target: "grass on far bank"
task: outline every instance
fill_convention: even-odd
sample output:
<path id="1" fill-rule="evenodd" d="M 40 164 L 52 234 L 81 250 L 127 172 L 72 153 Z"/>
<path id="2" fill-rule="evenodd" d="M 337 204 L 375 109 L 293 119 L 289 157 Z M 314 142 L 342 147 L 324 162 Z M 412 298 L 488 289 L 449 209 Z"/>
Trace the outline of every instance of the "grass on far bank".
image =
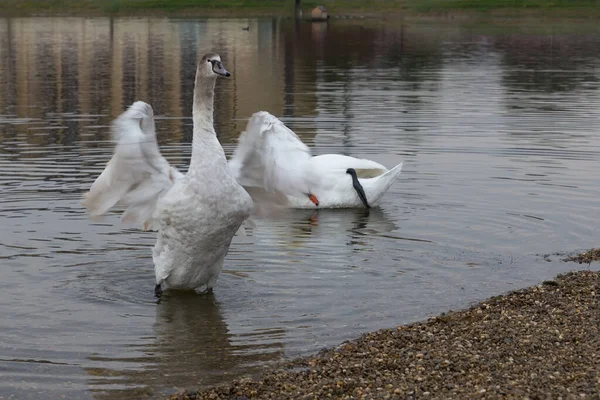
<path id="1" fill-rule="evenodd" d="M 220 9 L 225 11 L 230 10 L 244 10 L 251 11 L 257 9 L 276 11 L 283 11 L 292 10 L 291 6 L 287 8 L 284 1 L 271 0 L 0 0 L 0 11 L 4 12 L 57 14 L 68 13 L 80 14 L 86 12 L 108 14 L 146 12 L 173 12 L 189 10 L 209 10 Z"/>
<path id="2" fill-rule="evenodd" d="M 293 15 L 295 0 L 0 0 L 0 13 L 5 14 L 35 15 L 70 14 L 121 14 L 170 13 L 219 14 L 237 16 L 264 15 Z M 319 4 L 325 5 L 332 15 L 354 14 L 383 15 L 390 12 L 412 14 L 418 13 L 477 12 L 509 10 L 513 12 L 521 10 L 565 10 L 576 11 L 586 10 L 600 14 L 600 0 L 301 0 L 302 9 L 307 11 Z"/>

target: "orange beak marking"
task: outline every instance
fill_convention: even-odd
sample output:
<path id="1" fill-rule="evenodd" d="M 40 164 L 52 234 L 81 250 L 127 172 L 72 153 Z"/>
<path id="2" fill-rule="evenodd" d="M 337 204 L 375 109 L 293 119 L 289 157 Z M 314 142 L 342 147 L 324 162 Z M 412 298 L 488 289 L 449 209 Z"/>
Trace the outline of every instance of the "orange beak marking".
<path id="1" fill-rule="evenodd" d="M 308 196 L 311 202 L 312 202 L 317 206 L 319 206 L 319 201 L 316 196 L 313 196 L 315 195 L 309 193 L 309 196 Z"/>

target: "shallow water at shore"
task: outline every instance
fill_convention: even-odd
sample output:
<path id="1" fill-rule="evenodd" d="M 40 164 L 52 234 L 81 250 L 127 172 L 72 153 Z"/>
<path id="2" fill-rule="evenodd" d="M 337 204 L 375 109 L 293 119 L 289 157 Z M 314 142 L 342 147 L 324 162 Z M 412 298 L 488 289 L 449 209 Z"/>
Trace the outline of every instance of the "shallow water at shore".
<path id="1" fill-rule="evenodd" d="M 311 357 L 296 359 L 255 379 L 240 379 L 225 385 L 177 393 L 169 399 L 297 399 L 301 398 L 368 399 L 394 399 L 423 397 L 439 399 L 488 398 L 596 398 L 600 392 L 600 382 L 596 365 L 600 348 L 598 320 L 600 316 L 599 300 L 600 276 L 598 272 L 584 270 L 561 275 L 533 286 L 490 298 L 465 310 L 443 314 L 424 321 L 369 333 Z"/>
<path id="2" fill-rule="evenodd" d="M 551 277 L 574 266 L 543 255 L 559 250 L 575 250 L 597 246 L 600 144 L 600 28 L 562 24 L 557 28 L 512 25 L 486 26 L 435 23 L 395 25 L 336 21 L 329 24 L 299 24 L 277 19 L 59 18 L 25 18 L 0 20 L 0 216 L 0 258 L 2 262 L 0 309 L 5 320 L 0 328 L 0 396 L 103 398 L 159 397 L 180 388 L 218 383 L 288 357 L 308 354 L 368 331 L 408 322 Z M 116 213 L 98 224 L 89 221 L 78 201 L 111 155 L 107 123 L 135 99 L 149 101 L 155 109 L 161 149 L 170 161 L 185 171 L 190 156 L 192 91 L 195 63 L 207 51 L 217 51 L 234 77 L 219 81 L 214 124 L 228 156 L 249 115 L 264 109 L 282 118 L 317 154 L 340 153 L 372 159 L 390 167 L 404 160 L 404 172 L 383 199 L 381 207 L 367 212 L 355 210 L 292 211 L 274 221 L 259 221 L 246 237 L 236 237 L 214 296 L 168 296 L 158 307 L 152 300 L 153 274 L 151 251 L 155 235 L 120 225 Z"/>

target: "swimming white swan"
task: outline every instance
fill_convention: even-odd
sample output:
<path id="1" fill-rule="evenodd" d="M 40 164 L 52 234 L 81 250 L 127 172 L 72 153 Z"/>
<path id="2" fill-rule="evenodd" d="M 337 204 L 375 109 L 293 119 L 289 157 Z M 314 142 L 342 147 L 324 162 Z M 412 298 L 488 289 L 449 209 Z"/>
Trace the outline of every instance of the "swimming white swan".
<path id="1" fill-rule="evenodd" d="M 140 101 L 136 102 L 112 123 L 113 136 L 117 142 L 113 157 L 87 193 L 83 202 L 91 216 L 100 216 L 118 203 L 128 207 L 122 216 L 123 221 L 142 222 L 145 229 L 158 229 L 158 238 L 153 250 L 156 282 L 155 295 L 160 298 L 163 284 L 172 289 L 195 289 L 205 285 L 208 291 L 212 291 L 221 270 L 233 236 L 250 213 L 253 206 L 252 199 L 231 174 L 224 152 L 216 136 L 213 125 L 213 108 L 214 88 L 218 75 L 231 76 L 224 67 L 219 56 L 215 54 L 206 54 L 197 66 L 193 104 L 193 137 L 191 162 L 187 173 L 183 175 L 168 163 L 159 150 L 156 140 L 152 106 Z"/>
<path id="2" fill-rule="evenodd" d="M 374 161 L 335 154 L 311 156 L 310 151 L 297 135 L 274 116 L 266 112 L 257 112 L 250 118 L 245 131 L 240 136 L 238 145 L 229 164 L 233 174 L 241 185 L 245 187 L 254 197 L 261 191 L 281 193 L 287 198 L 288 206 L 296 208 L 335 208 L 370 207 L 378 205 L 382 197 L 401 172 L 402 162 L 390 170 Z"/>

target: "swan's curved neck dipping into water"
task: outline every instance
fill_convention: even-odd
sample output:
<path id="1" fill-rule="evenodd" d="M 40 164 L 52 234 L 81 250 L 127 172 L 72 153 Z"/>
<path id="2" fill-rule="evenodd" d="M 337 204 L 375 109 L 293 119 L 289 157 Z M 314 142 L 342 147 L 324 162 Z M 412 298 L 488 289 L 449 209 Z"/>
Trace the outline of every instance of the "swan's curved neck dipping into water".
<path id="1" fill-rule="evenodd" d="M 352 179 L 353 186 L 359 197 L 366 208 L 370 208 L 370 206 L 367 200 L 366 195 L 362 186 L 358 180 L 356 172 L 357 171 L 353 168 L 348 168 L 346 171 L 347 174 L 351 175 Z"/>

